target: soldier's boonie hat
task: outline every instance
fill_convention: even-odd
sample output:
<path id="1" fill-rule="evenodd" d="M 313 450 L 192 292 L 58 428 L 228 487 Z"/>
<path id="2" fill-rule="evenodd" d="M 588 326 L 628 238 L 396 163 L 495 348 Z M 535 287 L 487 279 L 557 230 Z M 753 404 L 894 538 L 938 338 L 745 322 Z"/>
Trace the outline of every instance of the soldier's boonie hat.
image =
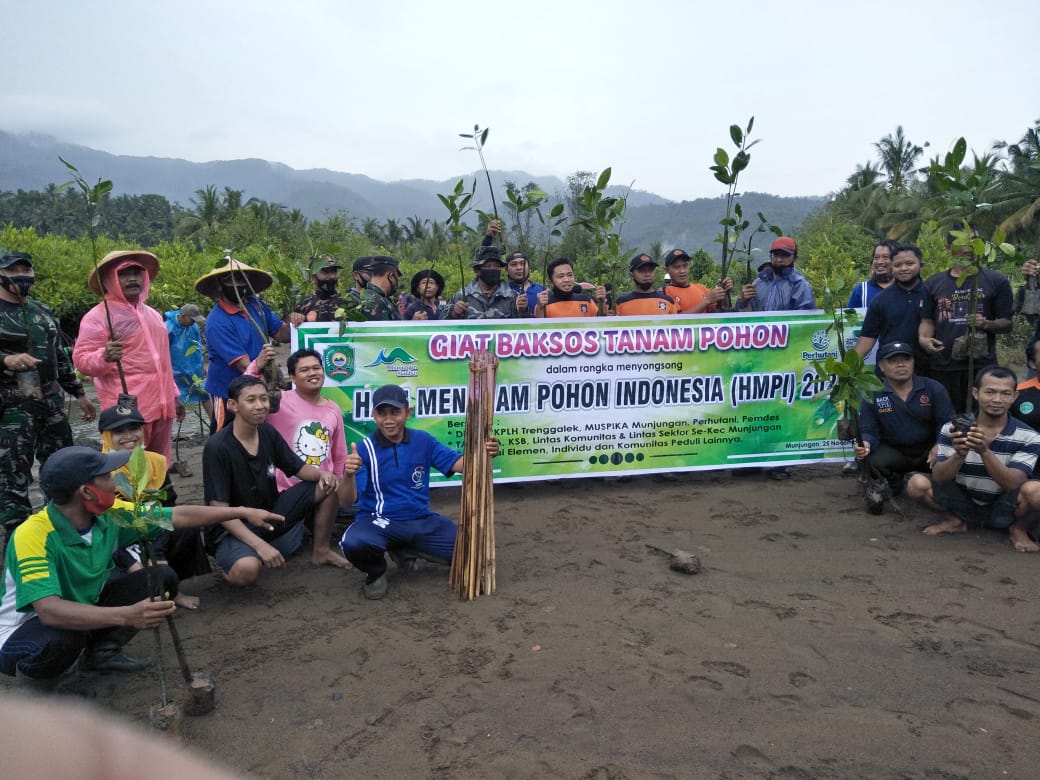
<path id="1" fill-rule="evenodd" d="M 24 263 L 32 267 L 32 257 L 29 253 L 14 251 L 8 251 L 0 246 L 0 269 L 6 269 L 17 263 Z"/>

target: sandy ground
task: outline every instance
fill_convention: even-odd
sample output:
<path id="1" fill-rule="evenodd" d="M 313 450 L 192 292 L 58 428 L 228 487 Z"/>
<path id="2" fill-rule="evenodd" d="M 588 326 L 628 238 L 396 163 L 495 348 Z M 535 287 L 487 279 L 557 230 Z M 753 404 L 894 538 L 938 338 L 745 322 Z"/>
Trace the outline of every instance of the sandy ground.
<path id="1" fill-rule="evenodd" d="M 208 575 L 185 583 L 203 598 L 200 610 L 176 615 L 190 663 L 218 680 L 218 709 L 208 716 L 183 719 L 184 742 L 247 776 L 276 778 L 403 777 L 730 778 L 1036 778 L 1040 710 L 1040 613 L 1035 604 L 1040 557 L 1015 553 L 1002 533 L 984 532 L 934 539 L 919 533 L 930 515 L 901 500 L 881 518 L 865 513 L 856 482 L 832 464 L 795 469 L 787 483 L 733 472 L 682 474 L 670 482 L 646 478 L 496 488 L 497 593 L 460 603 L 447 587 L 447 569 L 430 564 L 415 574 L 391 571 L 389 596 L 378 603 L 361 598 L 359 572 L 312 568 L 306 550 L 281 570 L 265 571 L 256 587 L 238 591 Z M 156 675 L 84 675 L 92 705 L 144 726 L 159 695 Z M 201 500 L 200 446 L 181 446 L 195 476 L 174 478 L 183 504 Z M 668 570 L 668 559 L 647 545 L 695 552 L 704 564 L 702 573 L 690 577 Z M 435 508 L 457 517 L 458 489 L 435 490 Z M 142 633 L 130 645 L 131 653 L 150 655 L 154 637 Z M 166 668 L 177 690 L 175 662 L 167 640 Z"/>

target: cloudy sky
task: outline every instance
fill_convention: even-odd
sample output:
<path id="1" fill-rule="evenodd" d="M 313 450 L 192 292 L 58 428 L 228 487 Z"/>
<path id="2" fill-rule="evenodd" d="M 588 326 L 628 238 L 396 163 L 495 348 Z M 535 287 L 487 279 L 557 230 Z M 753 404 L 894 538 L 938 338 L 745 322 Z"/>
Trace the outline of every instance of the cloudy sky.
<path id="1" fill-rule="evenodd" d="M 613 166 L 615 181 L 677 200 L 722 194 L 708 169 L 715 146 L 728 145 L 728 126 L 755 116 L 754 136 L 762 138 L 742 179 L 743 188 L 785 195 L 824 194 L 838 189 L 857 165 L 875 158 L 873 143 L 902 124 L 909 139 L 941 154 L 961 134 L 981 154 L 996 140 L 1016 141 L 1040 115 L 1036 39 L 1040 29 L 1040 3 L 1030 0 L 981 3 L 964 0 L 877 0 L 873 3 L 658 0 L 459 2 L 455 0 L 292 0 L 189 0 L 143 3 L 136 0 L 0 0 L 5 30 L 0 91 L 0 130 L 40 132 L 117 154 L 175 157 L 196 161 L 250 157 L 369 175 L 378 179 L 447 178 L 474 170 L 479 163 L 457 135 L 477 124 L 491 129 L 485 152 L 490 167 L 558 175 Z"/>

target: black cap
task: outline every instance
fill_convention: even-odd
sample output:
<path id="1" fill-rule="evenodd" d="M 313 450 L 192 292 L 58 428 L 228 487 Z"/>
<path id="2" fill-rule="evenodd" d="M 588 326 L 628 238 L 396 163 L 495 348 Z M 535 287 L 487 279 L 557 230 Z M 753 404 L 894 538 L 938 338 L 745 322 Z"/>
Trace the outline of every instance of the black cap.
<path id="1" fill-rule="evenodd" d="M 129 425 L 145 425 L 145 420 L 136 408 L 113 406 L 102 411 L 98 418 L 98 428 L 100 432 L 116 430 Z"/>
<path id="2" fill-rule="evenodd" d="M 376 390 L 372 396 L 372 410 L 376 409 L 383 405 L 387 405 L 401 409 L 407 408 L 409 404 L 409 394 L 405 389 L 394 385 L 384 385 Z"/>
<path id="3" fill-rule="evenodd" d="M 351 267 L 353 272 L 371 271 L 372 263 L 374 258 L 370 256 L 364 256 L 356 259 Z"/>
<path id="4" fill-rule="evenodd" d="M 371 257 L 371 267 L 370 269 L 372 273 L 383 273 L 388 268 L 400 271 L 399 261 L 395 258 L 391 256 L 384 256 L 380 255 Z"/>
<path id="5" fill-rule="evenodd" d="M 641 253 L 631 258 L 629 265 L 629 270 L 633 271 L 646 265 L 651 265 L 657 268 L 658 264 L 649 254 Z"/>
<path id="6" fill-rule="evenodd" d="M 27 253 L 15 251 L 9 251 L 0 247 L 0 269 L 6 269 L 17 263 L 25 263 L 32 267 L 32 256 Z"/>
<path id="7" fill-rule="evenodd" d="M 665 266 L 667 267 L 674 263 L 681 260 L 689 261 L 690 257 L 684 250 L 677 248 L 672 250 L 666 255 L 665 262 Z"/>
<path id="8" fill-rule="evenodd" d="M 501 257 L 501 253 L 498 247 L 493 245 L 486 245 L 479 248 L 472 263 L 472 267 L 478 267 L 488 261 L 495 261 L 504 265 Z"/>
<path id="9" fill-rule="evenodd" d="M 878 359 L 886 359 L 898 355 L 904 355 L 913 356 L 913 349 L 908 343 L 896 341 L 885 344 L 879 347 L 877 355 Z"/>
<path id="10" fill-rule="evenodd" d="M 517 259 L 522 259 L 526 261 L 528 260 L 526 253 L 521 250 L 517 250 L 508 254 L 505 260 L 507 264 L 511 261 Z"/>
<path id="11" fill-rule="evenodd" d="M 59 450 L 50 456 L 40 471 L 39 479 L 42 492 L 49 498 L 53 495 L 66 496 L 96 477 L 108 474 L 120 468 L 128 462 L 132 453 L 125 450 L 103 454 L 89 447 L 71 446 Z"/>

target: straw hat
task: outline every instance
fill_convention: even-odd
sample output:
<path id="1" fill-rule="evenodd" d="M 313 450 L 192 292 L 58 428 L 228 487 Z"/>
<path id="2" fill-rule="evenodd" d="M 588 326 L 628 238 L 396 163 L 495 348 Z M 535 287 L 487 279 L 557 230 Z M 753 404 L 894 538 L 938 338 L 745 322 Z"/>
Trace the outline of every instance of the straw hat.
<path id="1" fill-rule="evenodd" d="M 154 281 L 159 269 L 159 262 L 156 256 L 149 252 L 141 250 L 122 250 L 111 252 L 105 255 L 103 259 L 98 263 L 96 268 L 92 269 L 88 278 L 88 287 L 98 296 L 104 295 L 98 277 L 99 270 L 103 273 L 110 266 L 129 259 L 135 259 L 148 275 L 150 282 Z"/>
<path id="2" fill-rule="evenodd" d="M 227 258 L 227 262 L 199 278 L 195 284 L 195 290 L 200 294 L 215 299 L 220 297 L 220 277 L 232 273 L 244 275 L 248 280 L 253 292 L 258 293 L 265 290 L 273 284 L 273 278 L 269 273 L 252 267 L 233 258 Z"/>

